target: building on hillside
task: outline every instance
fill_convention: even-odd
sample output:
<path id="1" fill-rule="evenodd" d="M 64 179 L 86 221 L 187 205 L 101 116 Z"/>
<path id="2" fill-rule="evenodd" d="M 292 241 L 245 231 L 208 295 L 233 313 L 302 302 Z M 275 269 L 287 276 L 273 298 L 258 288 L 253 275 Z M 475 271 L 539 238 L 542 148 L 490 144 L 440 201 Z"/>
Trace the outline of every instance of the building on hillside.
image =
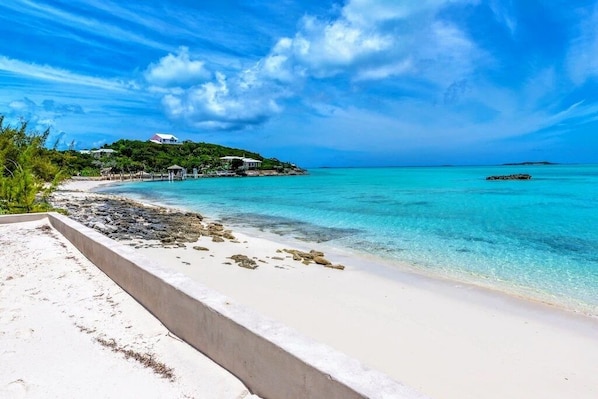
<path id="1" fill-rule="evenodd" d="M 100 149 L 96 150 L 80 150 L 79 153 L 83 154 L 87 154 L 91 155 L 96 158 L 100 158 L 106 156 L 110 156 L 117 152 L 118 151 L 116 151 L 112 149 Z"/>
<path id="2" fill-rule="evenodd" d="M 148 141 L 153 142 L 159 144 L 181 144 L 178 139 L 178 138 L 173 135 L 169 134 L 155 133 Z"/>
<path id="3" fill-rule="evenodd" d="M 116 150 L 110 149 L 100 149 L 96 150 L 92 150 L 90 153 L 96 158 L 100 158 L 108 156 L 111 156 L 117 152 Z"/>
<path id="4" fill-rule="evenodd" d="M 256 169 L 260 167 L 262 163 L 262 161 L 250 158 L 234 156 L 226 156 L 220 158 L 222 162 L 226 165 L 227 169 L 231 169 L 234 160 L 238 160 L 242 161 L 242 169 L 247 170 L 252 169 Z"/>

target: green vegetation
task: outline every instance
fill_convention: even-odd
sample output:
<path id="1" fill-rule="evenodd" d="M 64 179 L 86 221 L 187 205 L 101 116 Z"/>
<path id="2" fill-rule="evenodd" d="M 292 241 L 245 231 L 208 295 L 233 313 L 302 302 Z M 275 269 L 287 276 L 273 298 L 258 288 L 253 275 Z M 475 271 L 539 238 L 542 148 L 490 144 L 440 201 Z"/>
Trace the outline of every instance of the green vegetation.
<path id="1" fill-rule="evenodd" d="M 209 143 L 197 143 L 186 141 L 179 145 L 159 144 L 147 141 L 123 140 L 107 145 L 103 145 L 103 149 L 112 149 L 117 152 L 113 155 L 107 155 L 100 158 L 100 168 L 109 168 L 112 173 L 133 173 L 141 171 L 150 172 L 165 172 L 168 167 L 176 164 L 191 171 L 194 167 L 203 172 L 222 170 L 224 167 L 220 158 L 226 156 L 235 156 L 252 158 L 262 161 L 261 169 L 268 170 L 274 169 L 279 170 L 291 168 L 291 164 L 282 162 L 272 158 L 268 159 L 256 153 Z"/>
<path id="2" fill-rule="evenodd" d="M 0 115 L 0 167 L 2 171 L 0 175 L 0 214 L 9 213 L 24 213 L 44 211 L 48 210 L 47 196 L 60 180 L 67 176 L 54 161 L 54 154 L 45 148 L 45 144 L 49 131 L 45 131 L 41 134 L 27 132 L 27 122 L 22 122 L 17 126 L 4 125 L 4 117 Z"/>

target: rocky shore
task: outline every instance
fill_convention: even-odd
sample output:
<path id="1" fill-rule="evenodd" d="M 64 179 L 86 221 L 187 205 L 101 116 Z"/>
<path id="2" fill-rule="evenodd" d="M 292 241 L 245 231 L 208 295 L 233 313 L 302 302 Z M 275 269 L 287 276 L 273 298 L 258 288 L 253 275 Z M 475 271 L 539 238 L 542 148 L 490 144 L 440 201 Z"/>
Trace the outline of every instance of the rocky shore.
<path id="1" fill-rule="evenodd" d="M 214 242 L 222 242 L 226 240 L 234 241 L 235 237 L 219 223 L 204 223 L 201 215 L 196 213 L 179 211 L 163 207 L 145 205 L 138 202 L 118 197 L 96 194 L 86 194 L 84 199 L 77 199 L 76 195 L 67 191 L 60 191 L 53 194 L 50 201 L 55 208 L 65 210 L 69 217 L 118 241 L 131 240 L 159 241 L 164 247 L 175 246 L 183 246 L 187 243 L 196 242 L 200 236 L 210 236 Z"/>
<path id="2" fill-rule="evenodd" d="M 185 248 L 189 244 L 195 243 L 202 237 L 208 237 L 214 243 L 227 242 L 241 244 L 231 230 L 224 227 L 221 223 L 205 221 L 202 215 L 192 212 L 187 212 L 165 207 L 143 204 L 133 200 L 111 195 L 65 190 L 58 190 L 51 195 L 50 202 L 53 207 L 64 212 L 71 218 L 117 241 L 122 241 L 138 248 L 160 247 L 165 248 Z M 286 257 L 307 265 L 312 263 L 343 271 L 344 265 L 334 265 L 324 257 L 324 253 L 317 251 L 304 252 L 294 249 L 279 249 L 278 253 L 287 253 Z M 240 267 L 254 269 L 258 267 L 254 260 L 242 254 L 230 256 Z M 205 246 L 193 245 L 193 249 L 199 251 L 210 251 Z"/>

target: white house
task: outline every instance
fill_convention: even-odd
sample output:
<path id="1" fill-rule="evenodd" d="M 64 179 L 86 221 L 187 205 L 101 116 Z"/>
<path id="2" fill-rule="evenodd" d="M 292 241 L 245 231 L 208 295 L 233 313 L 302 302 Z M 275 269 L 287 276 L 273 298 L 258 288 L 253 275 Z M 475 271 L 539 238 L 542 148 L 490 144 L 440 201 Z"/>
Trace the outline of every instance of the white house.
<path id="1" fill-rule="evenodd" d="M 173 135 L 169 134 L 155 133 L 148 141 L 153 142 L 159 144 L 180 144 L 178 140 L 178 138 Z"/>
<path id="2" fill-rule="evenodd" d="M 96 158 L 100 158 L 106 156 L 110 156 L 118 152 L 112 149 L 99 149 L 97 150 L 80 150 L 79 152 L 82 154 L 88 154 L 92 155 Z"/>
<path id="3" fill-rule="evenodd" d="M 243 169 L 247 170 L 250 169 L 255 169 L 260 167 L 262 163 L 262 161 L 250 158 L 234 156 L 227 156 L 219 158 L 223 161 L 223 162 L 227 164 L 229 169 L 230 169 L 230 164 L 231 166 L 233 160 L 237 159 L 242 161 L 243 163 Z"/>
<path id="4" fill-rule="evenodd" d="M 112 149 L 99 149 L 97 150 L 92 150 L 91 153 L 95 158 L 100 158 L 106 156 L 110 156 L 118 152 Z"/>

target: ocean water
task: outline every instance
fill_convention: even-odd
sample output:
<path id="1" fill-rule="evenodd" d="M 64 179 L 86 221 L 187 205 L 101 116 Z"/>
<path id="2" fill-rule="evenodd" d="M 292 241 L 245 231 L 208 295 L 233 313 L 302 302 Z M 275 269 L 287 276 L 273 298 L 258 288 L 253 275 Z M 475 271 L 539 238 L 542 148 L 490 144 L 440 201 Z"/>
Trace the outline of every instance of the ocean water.
<path id="1" fill-rule="evenodd" d="M 314 169 L 306 176 L 248 178 L 209 178 L 176 182 L 143 182 L 109 186 L 102 191 L 188 208 L 221 219 L 225 224 L 256 228 L 282 235 L 353 250 L 400 263 L 405 263 L 422 272 L 494 288 L 559 305 L 592 315 L 598 315 L 598 165 L 549 165 L 539 166 L 356 168 L 336 169 Z M 529 173 L 534 177 L 529 181 L 485 181 L 487 175 Z"/>

